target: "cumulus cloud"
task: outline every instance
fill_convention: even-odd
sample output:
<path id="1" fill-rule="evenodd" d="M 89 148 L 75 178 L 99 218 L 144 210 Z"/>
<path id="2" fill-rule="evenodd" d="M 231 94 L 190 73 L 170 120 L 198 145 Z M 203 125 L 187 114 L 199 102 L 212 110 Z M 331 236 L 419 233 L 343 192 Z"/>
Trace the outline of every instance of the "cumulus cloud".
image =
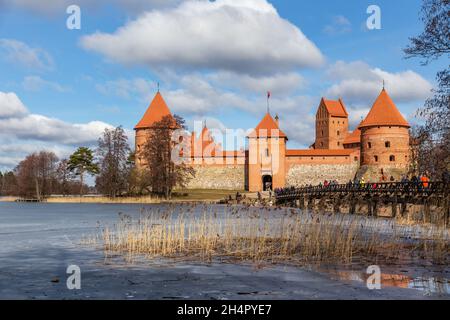
<path id="1" fill-rule="evenodd" d="M 69 123 L 58 119 L 36 114 L 31 114 L 15 93 L 5 93 L 0 91 L 0 141 L 2 142 L 0 146 L 0 167 L 6 168 L 10 168 L 17 164 L 17 160 L 21 160 L 26 154 L 43 149 L 53 151 L 60 156 L 67 155 L 69 150 L 72 151 L 74 146 L 85 145 L 89 146 L 95 144 L 98 138 L 106 128 L 112 128 L 112 126 L 103 122 L 98 121 L 94 121 L 87 123 Z"/>
<path id="2" fill-rule="evenodd" d="M 50 70 L 54 68 L 54 63 L 52 58 L 49 53 L 44 50 L 40 48 L 35 48 L 31 47 L 24 43 L 20 41 L 12 39 L 6 39 L 2 38 L 4 39 L 0 39 L 0 56 L 4 59 L 9 62 L 16 63 L 24 67 L 29 68 L 40 70 Z"/>
<path id="3" fill-rule="evenodd" d="M 15 93 L 5 93 L 0 91 L 0 120 L 13 117 L 19 118 L 25 115 L 28 111 L 24 105 Z"/>
<path id="4" fill-rule="evenodd" d="M 245 91 L 257 94 L 264 94 L 268 91 L 280 95 L 286 95 L 291 94 L 306 86 L 307 82 L 300 74 L 294 72 L 278 73 L 271 75 L 257 77 L 244 74 L 239 74 L 232 72 L 226 72 L 218 72 L 207 75 L 208 80 L 215 84 L 243 92 Z"/>
<path id="5" fill-rule="evenodd" d="M 174 8 L 150 11 L 129 22 L 112 34 L 99 32 L 81 38 L 81 44 L 84 48 L 104 55 L 107 59 L 126 64 L 140 64 L 155 68 L 167 66 L 191 69 L 214 69 L 255 74 L 279 72 L 305 67 L 316 67 L 322 64 L 324 59 L 320 51 L 302 32 L 298 27 L 281 18 L 275 8 L 265 0 L 244 0 L 240 1 L 226 0 L 202 1 L 187 1 Z"/>
<path id="6" fill-rule="evenodd" d="M 421 76 L 413 71 L 409 70 L 401 72 L 393 73 L 378 68 L 374 68 L 363 62 L 359 61 L 347 63 L 342 61 L 338 61 L 328 69 L 328 75 L 330 79 L 339 82 L 328 89 L 326 95 L 332 97 L 344 97 L 348 102 L 363 103 L 369 103 L 373 101 L 379 93 L 382 87 L 383 81 L 385 81 L 385 86 L 392 98 L 397 102 L 411 102 L 424 100 L 430 96 L 432 88 L 432 84 Z"/>
<path id="7" fill-rule="evenodd" d="M 157 87 L 157 85 L 154 81 L 150 81 L 142 78 L 138 78 L 130 79 L 121 78 L 121 79 L 107 81 L 104 83 L 100 83 L 96 85 L 97 91 L 105 95 L 111 96 L 113 95 L 121 98 L 128 99 L 133 97 L 137 97 L 141 100 L 149 101 L 150 96 L 151 92 L 154 92 Z"/>

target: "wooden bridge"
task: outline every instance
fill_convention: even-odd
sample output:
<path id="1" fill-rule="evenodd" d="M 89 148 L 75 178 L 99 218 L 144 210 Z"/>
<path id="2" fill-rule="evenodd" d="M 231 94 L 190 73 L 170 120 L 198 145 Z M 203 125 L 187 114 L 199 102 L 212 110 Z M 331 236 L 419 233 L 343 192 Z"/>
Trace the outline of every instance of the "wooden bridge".
<path id="1" fill-rule="evenodd" d="M 426 183 L 420 182 L 375 183 L 315 186 L 300 188 L 288 188 L 275 191 L 276 203 L 280 205 L 292 206 L 307 209 L 321 211 L 346 212 L 351 214 L 360 213 L 372 216 L 386 216 L 393 217 L 400 216 L 404 217 L 409 216 L 413 212 L 426 222 L 443 222 L 448 226 L 449 218 L 449 194 L 450 184 L 442 182 L 430 182 Z"/>

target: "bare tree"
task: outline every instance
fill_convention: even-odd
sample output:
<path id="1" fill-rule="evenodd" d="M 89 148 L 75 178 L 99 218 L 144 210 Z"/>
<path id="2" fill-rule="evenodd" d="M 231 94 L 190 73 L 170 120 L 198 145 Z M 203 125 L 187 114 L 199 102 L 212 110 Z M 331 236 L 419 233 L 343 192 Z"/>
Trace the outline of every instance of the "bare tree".
<path id="1" fill-rule="evenodd" d="M 424 107 L 419 110 L 418 115 L 424 118 L 425 122 L 424 126 L 416 130 L 415 142 L 419 144 L 420 152 L 417 156 L 424 158 L 418 162 L 422 164 L 422 170 L 426 170 L 432 172 L 437 176 L 448 170 L 450 166 L 450 136 L 449 132 L 450 126 L 450 66 L 446 69 L 438 72 L 437 77 L 438 87 L 433 90 L 434 96 L 426 101 Z M 450 0 L 424 0 L 421 12 L 421 18 L 425 25 L 423 33 L 416 37 L 410 39 L 412 44 L 404 50 L 407 58 L 418 57 L 422 58 L 422 65 L 427 65 L 443 56 L 448 60 L 450 53 Z"/>
<path id="2" fill-rule="evenodd" d="M 96 179 L 96 187 L 98 191 L 113 198 L 127 190 L 127 178 L 129 170 L 128 162 L 130 150 L 127 137 L 122 127 L 119 127 L 112 130 L 106 129 L 98 142 L 98 147 L 96 151 L 99 161 L 99 174 Z"/>
<path id="3" fill-rule="evenodd" d="M 166 198 L 171 198 L 172 190 L 176 187 L 184 188 L 191 179 L 195 176 L 195 170 L 191 167 L 183 163 L 175 163 L 172 158 L 172 150 L 182 141 L 173 141 L 172 134 L 175 129 L 184 128 L 184 120 L 178 116 L 172 117 L 167 115 L 159 122 L 154 124 L 148 134 L 147 141 L 143 147 L 144 151 L 143 154 L 146 164 L 150 187 L 153 193 L 162 195 Z"/>
<path id="4" fill-rule="evenodd" d="M 56 180 L 56 166 L 58 159 L 54 153 L 43 151 L 39 153 L 34 153 L 28 156 L 22 161 L 19 164 L 16 168 L 16 172 L 18 189 L 18 194 L 22 196 L 33 197 L 39 200 L 51 194 Z"/>

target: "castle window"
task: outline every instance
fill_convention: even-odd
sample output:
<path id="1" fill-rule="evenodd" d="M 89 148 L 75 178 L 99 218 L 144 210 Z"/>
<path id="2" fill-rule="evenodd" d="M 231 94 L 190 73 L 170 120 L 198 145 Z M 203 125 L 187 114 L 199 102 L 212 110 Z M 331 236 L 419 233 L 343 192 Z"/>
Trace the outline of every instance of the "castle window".
<path id="1" fill-rule="evenodd" d="M 386 141 L 385 143 L 385 147 L 388 148 L 392 147 L 391 146 L 391 145 L 390 141 Z"/>
<path id="2" fill-rule="evenodd" d="M 378 162 L 378 156 L 374 156 L 374 161 L 377 162 Z"/>
<path id="3" fill-rule="evenodd" d="M 390 159 L 391 162 L 395 162 L 395 157 L 396 156 L 392 155 L 391 154 Z"/>
<path id="4" fill-rule="evenodd" d="M 354 161 L 358 161 L 358 157 L 355 156 L 354 159 Z"/>
<path id="5" fill-rule="evenodd" d="M 340 136 L 340 131 L 337 131 L 337 136 Z"/>
<path id="6" fill-rule="evenodd" d="M 266 157 L 269 157 L 269 150 L 270 149 L 266 148 Z"/>
<path id="7" fill-rule="evenodd" d="M 368 142 L 368 147 L 369 149 L 372 148 L 372 143 L 370 142 Z"/>
<path id="8" fill-rule="evenodd" d="M 337 146 L 340 146 L 340 142 L 337 142 Z"/>

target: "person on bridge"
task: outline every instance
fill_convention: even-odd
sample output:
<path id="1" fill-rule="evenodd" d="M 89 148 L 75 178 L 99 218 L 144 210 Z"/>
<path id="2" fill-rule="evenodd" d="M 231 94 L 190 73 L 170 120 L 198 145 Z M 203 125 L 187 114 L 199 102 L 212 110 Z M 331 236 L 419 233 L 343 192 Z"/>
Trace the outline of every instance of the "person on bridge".
<path id="1" fill-rule="evenodd" d="M 363 176 L 360 181 L 361 188 L 362 187 L 366 186 L 365 185 L 365 180 Z"/>
<path id="2" fill-rule="evenodd" d="M 420 177 L 422 178 L 420 179 L 424 188 L 428 188 L 430 180 L 427 175 L 428 174 L 424 174 Z"/>

